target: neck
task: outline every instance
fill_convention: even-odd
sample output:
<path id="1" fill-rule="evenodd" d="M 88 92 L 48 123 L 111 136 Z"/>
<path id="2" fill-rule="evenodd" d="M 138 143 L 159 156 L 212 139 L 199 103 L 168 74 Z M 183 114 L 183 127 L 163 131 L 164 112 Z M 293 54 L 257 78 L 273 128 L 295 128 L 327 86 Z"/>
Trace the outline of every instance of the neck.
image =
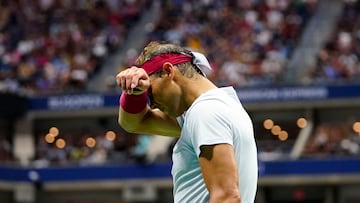
<path id="1" fill-rule="evenodd" d="M 200 76 L 193 78 L 181 77 L 181 78 L 178 83 L 182 91 L 182 95 L 183 110 L 186 111 L 198 97 L 210 90 L 213 89 L 217 88 L 211 81 L 204 77 Z"/>

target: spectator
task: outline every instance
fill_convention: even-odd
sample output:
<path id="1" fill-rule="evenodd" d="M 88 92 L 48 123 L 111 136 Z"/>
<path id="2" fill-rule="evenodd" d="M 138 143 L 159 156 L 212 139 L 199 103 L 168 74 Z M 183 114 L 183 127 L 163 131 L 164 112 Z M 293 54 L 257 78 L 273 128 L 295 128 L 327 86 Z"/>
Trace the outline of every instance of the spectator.
<path id="1" fill-rule="evenodd" d="M 103 0 L 97 1 L 43 1 L 39 0 L 33 1 L 11 1 L 1 0 L 0 6 L 0 89 L 7 91 L 22 91 L 28 94 L 50 94 L 67 91 L 85 90 L 87 82 L 99 70 L 104 59 L 122 44 L 131 26 L 138 20 L 142 10 L 146 8 L 147 0 L 125 1 L 107 1 Z"/>
<path id="2" fill-rule="evenodd" d="M 332 37 L 328 41 L 327 43 L 319 53 L 316 67 L 311 74 L 312 81 L 316 83 L 326 83 L 330 82 L 334 83 L 355 82 L 360 82 L 360 67 L 359 54 L 360 54 L 358 45 L 359 38 L 358 34 L 360 22 L 360 17 L 359 13 L 360 5 L 359 1 L 345 1 L 343 12 L 338 21 L 336 29 Z"/>
<path id="3" fill-rule="evenodd" d="M 186 46 L 194 50 L 199 50 L 207 55 L 213 63 L 214 71 L 209 77 L 219 85 L 252 86 L 275 84 L 286 66 L 287 61 L 291 56 L 298 39 L 304 26 L 316 8 L 317 2 L 313 1 L 298 2 L 266 0 L 264 1 L 186 1 L 180 3 L 169 1 L 164 1 L 162 9 L 162 17 L 149 37 L 149 41 L 154 40 L 166 40 Z"/>
<path id="4" fill-rule="evenodd" d="M 309 140 L 305 148 L 303 155 L 303 157 L 315 157 L 338 156 L 355 156 L 359 155 L 360 151 L 359 147 L 360 143 L 359 136 L 352 133 L 352 130 L 348 124 L 340 122 L 341 123 L 324 123 L 317 126 L 316 127 L 311 138 Z"/>

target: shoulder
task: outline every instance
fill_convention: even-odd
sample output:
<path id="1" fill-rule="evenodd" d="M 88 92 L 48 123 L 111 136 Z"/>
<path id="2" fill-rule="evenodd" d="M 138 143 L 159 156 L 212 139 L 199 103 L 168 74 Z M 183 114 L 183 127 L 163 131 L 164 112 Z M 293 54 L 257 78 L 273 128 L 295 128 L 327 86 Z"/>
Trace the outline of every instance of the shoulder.
<path id="1" fill-rule="evenodd" d="M 214 89 L 202 95 L 197 99 L 194 102 L 189 109 L 190 112 L 194 113 L 198 113 L 204 115 L 218 113 L 216 114 L 223 112 L 223 110 L 228 109 L 232 107 L 234 107 L 233 103 L 235 100 L 223 91 L 220 89 Z"/>
<path id="2" fill-rule="evenodd" d="M 220 121 L 223 122 L 225 121 L 228 114 L 231 110 L 229 106 L 223 101 L 219 99 L 215 98 L 211 99 L 209 99 L 198 101 L 196 102 L 188 112 L 188 116 L 187 120 L 195 125 L 201 123 L 206 123 L 211 124 L 211 123 Z"/>
<path id="3" fill-rule="evenodd" d="M 236 111 L 242 107 L 241 103 L 238 100 L 237 96 L 232 89 L 226 88 L 219 88 L 208 91 L 195 100 L 188 110 L 186 114 L 187 120 L 197 120 L 197 122 L 201 121 L 208 121 L 221 118 L 223 119 L 228 116 L 233 114 L 230 112 Z"/>
<path id="4" fill-rule="evenodd" d="M 211 98 L 201 99 L 193 103 L 193 104 L 189 110 L 194 113 L 199 113 L 206 114 L 211 113 L 218 112 L 219 108 L 222 108 L 227 107 L 226 103 L 223 98 L 218 98 L 215 97 Z"/>

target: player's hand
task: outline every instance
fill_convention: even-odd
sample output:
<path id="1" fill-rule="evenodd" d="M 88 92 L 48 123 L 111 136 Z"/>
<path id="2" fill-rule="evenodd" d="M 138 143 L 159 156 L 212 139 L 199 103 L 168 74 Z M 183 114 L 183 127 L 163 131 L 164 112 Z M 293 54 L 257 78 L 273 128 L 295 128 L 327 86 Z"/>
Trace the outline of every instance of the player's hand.
<path id="1" fill-rule="evenodd" d="M 150 86 L 150 80 L 148 75 L 144 69 L 136 67 L 137 66 L 133 66 L 131 67 L 126 69 L 117 74 L 116 79 L 117 84 L 122 90 L 124 92 L 127 94 L 139 95 L 145 92 Z"/>

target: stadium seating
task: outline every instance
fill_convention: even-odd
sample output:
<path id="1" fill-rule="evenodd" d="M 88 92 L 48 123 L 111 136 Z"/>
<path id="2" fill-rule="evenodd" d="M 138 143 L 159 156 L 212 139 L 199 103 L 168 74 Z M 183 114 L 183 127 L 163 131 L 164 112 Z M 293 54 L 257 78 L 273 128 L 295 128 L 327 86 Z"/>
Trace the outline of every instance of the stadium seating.
<path id="1" fill-rule="evenodd" d="M 318 84 L 335 83 L 360 83 L 360 73 L 359 50 L 358 44 L 359 40 L 358 32 L 360 19 L 359 11 L 360 7 L 359 1 L 346 1 L 341 14 L 337 21 L 335 29 L 330 39 L 328 39 L 325 45 L 318 54 L 316 67 L 310 74 L 311 81 Z"/>
<path id="2" fill-rule="evenodd" d="M 98 72 L 107 56 L 120 47 L 125 39 L 129 30 L 138 20 L 142 10 L 146 8 L 147 0 L 127 1 L 38 1 L 2 1 L 0 8 L 2 16 L 0 24 L 0 81 L 0 91 L 14 91 L 29 95 L 46 94 L 52 94 L 85 90 L 87 82 Z"/>
<path id="3" fill-rule="evenodd" d="M 219 86 L 234 85 L 244 106 L 253 120 L 259 158 L 259 187 L 255 203 L 284 203 L 293 202 L 312 203 L 337 202 L 356 203 L 360 201 L 359 193 L 360 115 L 359 106 L 360 102 L 359 23 L 359 2 L 352 0 L 336 1 L 343 10 L 334 27 L 334 31 L 316 56 L 316 67 L 304 68 L 307 76 L 293 80 L 288 77 L 289 62 L 296 61 L 296 65 L 302 69 L 302 61 L 312 61 L 302 56 L 293 61 L 296 52 L 304 41 L 304 32 L 316 28 L 326 16 L 319 15 L 319 5 L 328 5 L 329 1 L 307 0 L 221 0 L 167 0 L 159 1 L 137 0 L 95 0 L 91 1 L 49 0 L 21 1 L 0 1 L 0 202 L 73 202 L 81 203 L 114 202 L 171 202 L 171 150 L 177 139 L 126 133 L 117 123 L 119 91 L 113 80 L 115 74 L 133 63 L 139 50 L 127 46 L 133 41 L 142 46 L 152 40 L 165 40 L 183 45 L 192 50 L 203 52 L 210 60 L 213 70 L 208 77 Z M 104 70 L 108 72 L 99 80 L 112 86 L 101 93 L 87 85 L 95 80 L 95 87 Z M 4 102 L 9 94 L 27 98 L 26 105 L 18 105 L 13 102 Z M 158 20 L 141 26 L 139 22 L 147 15 L 158 14 Z M 151 4 L 156 9 L 157 13 L 148 12 Z M 140 28 L 142 35 L 131 35 Z M 146 38 L 130 40 L 145 34 Z"/>
<path id="4" fill-rule="evenodd" d="M 215 3 L 210 3 L 206 1 L 197 1 L 164 1 L 162 8 L 162 16 L 152 32 L 148 35 L 148 41 L 155 40 L 164 40 L 181 44 L 194 50 L 204 52 L 212 62 L 213 74 L 209 76 L 213 81 L 220 85 L 251 86 L 271 85 L 280 83 L 282 81 L 281 76 L 286 68 L 286 64 L 291 57 L 294 50 L 307 23 L 312 16 L 317 6 L 317 1 L 223 1 Z"/>

